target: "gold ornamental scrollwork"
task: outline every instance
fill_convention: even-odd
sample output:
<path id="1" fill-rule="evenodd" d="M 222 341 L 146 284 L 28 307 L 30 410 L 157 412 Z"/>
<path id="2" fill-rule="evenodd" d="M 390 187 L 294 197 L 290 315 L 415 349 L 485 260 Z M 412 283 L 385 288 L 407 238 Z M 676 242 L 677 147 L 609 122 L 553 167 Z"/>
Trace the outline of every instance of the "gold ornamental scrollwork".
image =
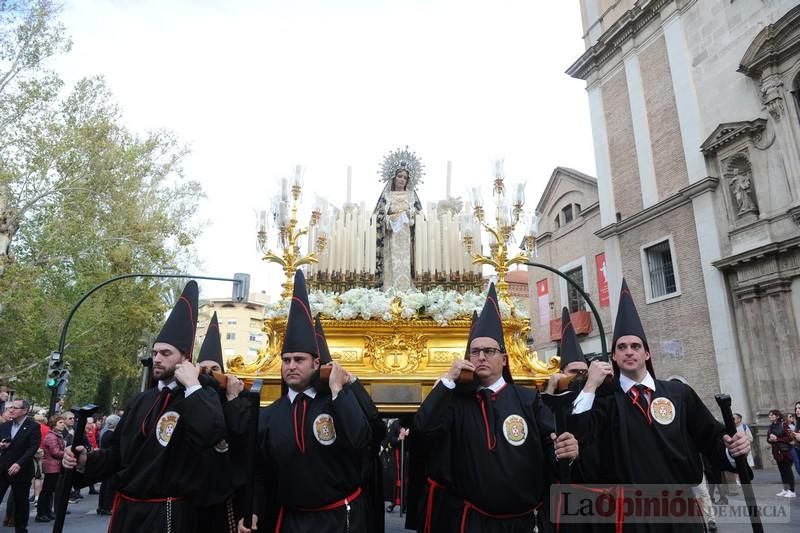
<path id="1" fill-rule="evenodd" d="M 529 321 L 512 318 L 503 321 L 506 340 L 506 346 L 509 356 L 509 363 L 512 374 L 519 373 L 549 376 L 560 371 L 560 359 L 555 355 L 545 362 L 540 360 L 537 353 L 529 351 L 527 344 L 528 335 L 531 330 Z"/>
<path id="2" fill-rule="evenodd" d="M 390 375 L 406 375 L 414 373 L 419 367 L 427 349 L 427 336 L 413 333 L 393 333 L 395 334 L 375 336 L 366 334 L 364 353 L 366 358 L 370 360 L 373 367 L 380 373 Z"/>

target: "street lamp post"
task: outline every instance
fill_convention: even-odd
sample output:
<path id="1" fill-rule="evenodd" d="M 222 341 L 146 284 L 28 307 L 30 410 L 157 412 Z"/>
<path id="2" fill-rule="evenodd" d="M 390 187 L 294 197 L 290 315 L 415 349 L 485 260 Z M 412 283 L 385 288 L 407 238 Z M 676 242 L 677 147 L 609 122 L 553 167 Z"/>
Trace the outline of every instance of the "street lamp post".
<path id="1" fill-rule="evenodd" d="M 114 277 L 103 282 L 97 285 L 84 294 L 72 308 L 67 316 L 61 331 L 57 352 L 63 360 L 63 356 L 66 344 L 66 337 L 69 325 L 73 316 L 82 303 L 92 294 L 101 288 L 107 285 L 120 280 L 132 278 L 191 279 L 197 279 L 219 281 L 228 281 L 236 284 L 240 284 L 244 281 L 239 279 L 189 275 L 190 274 L 165 274 L 143 273 L 132 273 Z M 51 395 L 49 407 L 49 417 L 54 414 L 58 391 L 58 386 L 51 389 Z"/>

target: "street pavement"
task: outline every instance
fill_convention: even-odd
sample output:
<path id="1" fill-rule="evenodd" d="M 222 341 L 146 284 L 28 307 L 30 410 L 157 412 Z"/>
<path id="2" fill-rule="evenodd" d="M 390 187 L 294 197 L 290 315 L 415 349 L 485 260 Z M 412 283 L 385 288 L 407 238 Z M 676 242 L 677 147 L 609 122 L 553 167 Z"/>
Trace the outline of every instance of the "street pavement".
<path id="1" fill-rule="evenodd" d="M 761 471 L 756 471 L 755 490 L 758 502 L 765 514 L 764 530 L 770 533 L 797 533 L 800 519 L 800 498 L 790 499 L 775 496 L 782 488 L 779 483 L 778 471 Z M 64 533 L 104 533 L 108 527 L 109 517 L 96 515 L 97 496 L 85 494 L 89 491 L 83 489 L 84 497 L 77 503 L 69 506 L 71 514 L 67 516 L 64 529 Z M 747 517 L 735 519 L 732 523 L 723 521 L 720 517 L 717 530 L 722 533 L 747 533 L 752 530 Z M 386 533 L 407 533 L 403 526 L 404 517 L 397 510 L 386 514 Z M 52 523 L 36 523 L 33 519 L 35 515 L 32 509 L 29 527 L 30 533 L 49 533 L 52 529 Z M 730 496 L 729 501 L 733 507 L 745 505 L 741 490 L 738 496 Z M 0 528 L 0 533 L 7 531 L 11 532 L 14 528 Z M 778 515 L 777 520 L 770 517 Z M 765 513 L 770 513 L 769 518 Z"/>

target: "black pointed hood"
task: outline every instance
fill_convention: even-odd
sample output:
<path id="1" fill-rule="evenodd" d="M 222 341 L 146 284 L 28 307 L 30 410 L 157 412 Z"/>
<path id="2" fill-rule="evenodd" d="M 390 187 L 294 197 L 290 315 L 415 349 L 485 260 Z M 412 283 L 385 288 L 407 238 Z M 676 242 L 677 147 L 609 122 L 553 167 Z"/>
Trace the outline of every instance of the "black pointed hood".
<path id="1" fill-rule="evenodd" d="M 187 283 L 182 293 L 176 302 L 169 316 L 163 326 L 155 341 L 169 344 L 175 347 L 188 357 L 192 358 L 195 339 L 198 305 L 199 290 L 196 281 L 192 280 Z"/>
<path id="2" fill-rule="evenodd" d="M 217 315 L 216 310 L 212 316 L 207 329 L 205 337 L 201 346 L 197 362 L 210 361 L 216 362 L 224 372 L 224 366 L 222 354 L 221 340 Z"/>
<path id="3" fill-rule="evenodd" d="M 466 346 L 464 359 L 469 359 L 469 352 L 471 343 L 474 337 L 473 335 L 476 324 L 478 320 L 478 315 L 477 311 L 473 310 L 473 315 L 472 313 L 471 321 L 470 330 Z"/>
<path id="4" fill-rule="evenodd" d="M 568 307 L 562 307 L 561 332 L 561 337 L 559 346 L 560 350 L 560 369 L 563 371 L 566 366 L 575 361 L 586 362 L 576 334 L 574 327 L 571 322 Z"/>
<path id="5" fill-rule="evenodd" d="M 483 308 L 476 322 L 473 326 L 470 340 L 480 337 L 487 337 L 496 340 L 502 352 L 507 353 L 504 337 L 501 315 L 497 296 L 494 284 L 491 282 Z M 513 379 L 510 372 L 510 362 L 509 360 L 503 369 L 503 376 L 507 383 L 513 383 Z"/>
<path id="6" fill-rule="evenodd" d="M 309 304 L 304 275 L 299 269 L 295 272 L 293 292 L 281 353 L 303 352 L 309 353 L 314 357 L 319 357 L 320 352 L 318 347 L 314 324 Z"/>
<path id="7" fill-rule="evenodd" d="M 320 319 L 318 314 L 315 318 L 315 333 L 319 352 L 320 366 L 330 363 L 332 359 L 325 335 Z"/>
<path id="8" fill-rule="evenodd" d="M 492 338 L 497 341 L 502 351 L 506 351 L 503 332 L 502 322 L 494 283 L 491 282 L 484 305 L 476 323 L 473 324 L 471 338 L 484 337 Z"/>
<path id="9" fill-rule="evenodd" d="M 623 336 L 630 335 L 636 336 L 640 338 L 646 351 L 650 353 L 650 350 L 645 332 L 628 286 L 626 281 L 623 277 L 613 335 L 611 350 L 613 352 L 619 338 Z M 656 377 L 652 364 L 652 352 L 651 358 L 646 361 L 646 366 L 652 377 Z M 619 369 L 616 363 L 612 359 L 615 375 L 619 375 Z"/>

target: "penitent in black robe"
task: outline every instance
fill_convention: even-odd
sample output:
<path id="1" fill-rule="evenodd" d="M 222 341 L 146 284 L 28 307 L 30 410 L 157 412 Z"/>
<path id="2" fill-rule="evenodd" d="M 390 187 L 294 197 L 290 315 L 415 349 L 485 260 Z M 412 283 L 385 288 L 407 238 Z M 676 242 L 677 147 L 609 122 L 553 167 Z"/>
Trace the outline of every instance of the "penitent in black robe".
<path id="1" fill-rule="evenodd" d="M 196 533 L 236 533 L 237 525 L 241 512 L 235 502 L 237 491 L 241 493 L 246 481 L 247 434 L 250 421 L 250 401 L 244 397 L 238 397 L 231 400 L 226 399 L 224 393 L 219 393 L 226 426 L 226 437 L 210 449 L 204 451 L 199 454 L 197 464 L 207 475 L 207 484 L 192 501 L 198 511 Z"/>
<path id="2" fill-rule="evenodd" d="M 622 389 L 615 379 L 613 393 L 596 397 L 592 409 L 571 417 L 570 424 L 580 441 L 591 441 L 603 451 L 603 463 L 591 472 L 597 479 L 584 479 L 584 481 L 607 485 L 629 484 L 636 485 L 675 485 L 689 488 L 701 483 L 703 474 L 700 453 L 706 454 L 721 470 L 732 470 L 723 442 L 724 426 L 716 420 L 691 387 L 679 382 L 655 380 L 655 389 L 650 405 L 659 398 L 667 398 L 674 407 L 674 418 L 669 424 L 662 424 L 645 416 Z M 624 532 L 636 532 L 704 531 L 702 517 L 696 517 L 688 522 L 657 524 L 623 522 Z M 611 531 L 612 523 L 607 529 Z"/>
<path id="3" fill-rule="evenodd" d="M 163 531 L 170 530 L 177 533 L 194 531 L 190 500 L 206 483 L 205 473 L 195 465 L 197 454 L 216 445 L 224 436 L 224 422 L 217 392 L 209 388 L 201 388 L 185 398 L 183 387 L 170 391 L 165 386 L 164 392 L 153 388 L 139 394 L 131 400 L 111 438 L 111 447 L 93 451 L 89 454 L 84 473 L 76 478 L 76 482 L 84 486 L 113 476 L 118 492 L 109 529 L 110 533 L 130 533 L 142 531 Z"/>
<path id="4" fill-rule="evenodd" d="M 385 438 L 382 443 L 383 465 L 384 470 L 383 483 L 383 499 L 393 505 L 400 505 L 402 488 L 401 483 L 402 478 L 400 469 L 402 462 L 400 457 L 401 447 L 399 436 L 401 429 L 401 425 L 399 419 L 393 421 L 389 427 Z"/>
<path id="5" fill-rule="evenodd" d="M 372 434 L 370 444 L 364 452 L 365 456 L 362 460 L 362 485 L 367 511 L 368 531 L 382 532 L 385 528 L 385 516 L 383 506 L 383 495 L 382 490 L 383 472 L 378 450 L 386 432 L 386 428 L 379 412 L 371 397 L 364 387 L 360 380 L 356 380 L 345 387 L 353 392 L 370 425 Z"/>
<path id="6" fill-rule="evenodd" d="M 569 481 L 571 485 L 569 490 L 579 494 L 581 489 L 575 488 L 588 484 L 595 483 L 599 476 L 600 469 L 603 465 L 604 458 L 596 440 L 580 442 L 580 452 L 578 458 L 571 464 Z M 543 507 L 546 518 L 544 532 L 558 531 L 559 533 L 598 532 L 606 531 L 606 524 L 598 524 L 590 522 L 578 523 L 558 523 L 559 518 L 558 514 L 559 506 L 563 501 L 550 499 L 551 494 L 558 498 L 558 491 L 548 493 L 547 505 Z M 585 383 L 578 380 L 574 380 L 569 384 L 567 401 L 549 401 L 546 393 L 541 396 L 544 402 L 553 410 L 556 421 L 557 434 L 568 430 L 567 425 L 573 410 L 573 403 Z M 600 395 L 609 393 L 610 387 L 605 386 L 597 393 Z M 559 426 L 560 422 L 564 427 Z"/>
<path id="7" fill-rule="evenodd" d="M 555 459 L 550 435 L 554 430 L 552 413 L 541 401 L 536 391 L 508 383 L 492 396 L 491 405 L 483 405 L 476 393 L 457 392 L 439 383 L 423 402 L 415 418 L 415 428 L 430 438 L 447 435 L 451 465 L 448 486 L 439 491 L 441 505 L 450 510 L 438 514 L 452 516 L 447 524 L 437 524 L 435 531 L 488 532 L 532 531 L 536 522 L 536 511 L 545 498 L 545 492 L 555 475 Z"/>
<path id="8" fill-rule="evenodd" d="M 318 393 L 314 399 L 306 397 L 305 417 L 300 416 L 302 431 L 295 431 L 295 408 L 302 415 L 303 394 L 299 394 L 291 404 L 287 394 L 261 412 L 259 426 L 262 436 L 262 450 L 265 464 L 259 473 L 264 491 L 258 498 L 259 517 L 264 517 L 264 522 L 259 521 L 259 529 L 284 533 L 303 533 L 313 531 L 348 531 L 352 533 L 367 533 L 367 502 L 362 493 L 364 453 L 370 444 L 371 429 L 366 417 L 352 390 L 346 387 L 333 400 L 330 394 Z"/>

